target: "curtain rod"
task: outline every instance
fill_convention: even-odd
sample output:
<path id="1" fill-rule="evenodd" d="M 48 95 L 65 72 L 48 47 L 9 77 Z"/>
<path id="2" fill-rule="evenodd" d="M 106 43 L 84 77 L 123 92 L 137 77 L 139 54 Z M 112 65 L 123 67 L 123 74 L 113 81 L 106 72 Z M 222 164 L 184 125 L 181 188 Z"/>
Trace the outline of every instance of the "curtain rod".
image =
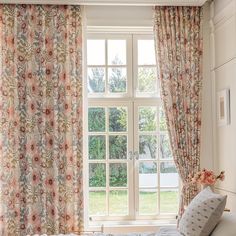
<path id="1" fill-rule="evenodd" d="M 176 5 L 181 6 L 199 6 L 203 5 L 206 1 L 207 0 L 177 0 L 173 1 L 169 0 L 118 0 L 116 1 L 110 0 L 66 0 L 68 1 L 63 0 L 0 0 L 0 4 L 35 4 L 62 5 L 98 5 L 102 6 L 106 5 L 115 6 L 145 6 L 156 6 L 154 5 L 172 6 Z"/>

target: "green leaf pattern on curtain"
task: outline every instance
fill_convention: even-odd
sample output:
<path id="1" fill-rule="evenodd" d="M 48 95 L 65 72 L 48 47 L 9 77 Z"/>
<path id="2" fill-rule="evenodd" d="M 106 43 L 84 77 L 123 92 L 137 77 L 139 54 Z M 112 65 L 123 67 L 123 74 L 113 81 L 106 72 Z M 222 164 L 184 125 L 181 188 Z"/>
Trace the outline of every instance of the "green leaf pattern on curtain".
<path id="1" fill-rule="evenodd" d="M 159 69 L 159 75 L 161 86 L 161 94 L 163 102 L 171 144 L 174 159 L 178 172 L 183 183 L 180 202 L 179 216 L 183 215 L 184 209 L 198 192 L 198 186 L 190 182 L 191 178 L 200 168 L 200 138 L 201 116 L 201 101 L 202 79 L 202 34 L 201 30 L 202 18 L 202 7 L 165 7 L 155 6 L 154 28 L 157 62 Z"/>
<path id="2" fill-rule="evenodd" d="M 14 5 L 0 5 L 0 153 L 0 235 L 16 236 L 21 235 L 46 233 L 51 234 L 73 232 L 71 231 L 83 229 L 82 147 L 82 35 L 81 10 L 80 6 Z"/>

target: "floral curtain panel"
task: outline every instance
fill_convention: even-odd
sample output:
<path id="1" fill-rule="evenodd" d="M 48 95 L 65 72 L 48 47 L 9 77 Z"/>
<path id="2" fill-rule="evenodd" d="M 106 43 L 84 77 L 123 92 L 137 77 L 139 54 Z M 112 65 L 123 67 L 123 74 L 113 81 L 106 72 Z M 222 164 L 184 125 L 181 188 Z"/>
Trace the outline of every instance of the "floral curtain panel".
<path id="1" fill-rule="evenodd" d="M 154 30 L 157 62 L 159 71 L 159 75 L 161 86 L 161 93 L 171 144 L 174 160 L 179 174 L 183 184 L 180 203 L 179 216 L 183 214 L 184 209 L 198 192 L 198 186 L 190 182 L 191 178 L 200 168 L 200 138 L 201 116 L 201 101 L 202 79 L 202 36 L 201 31 L 202 11 L 201 7 L 165 7 L 155 6 Z"/>
<path id="2" fill-rule="evenodd" d="M 0 235 L 7 235 L 11 236 L 46 233 L 51 234 L 71 232 L 75 230 L 81 230 L 83 226 L 82 158 L 82 37 L 81 8 L 77 6 L 14 5 L 0 5 L 0 190 Z"/>

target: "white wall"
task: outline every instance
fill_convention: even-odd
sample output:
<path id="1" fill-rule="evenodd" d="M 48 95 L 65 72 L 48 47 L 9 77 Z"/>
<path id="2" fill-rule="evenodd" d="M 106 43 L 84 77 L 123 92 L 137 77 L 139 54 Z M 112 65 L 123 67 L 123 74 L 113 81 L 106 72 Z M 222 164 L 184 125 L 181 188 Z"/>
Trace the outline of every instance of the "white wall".
<path id="1" fill-rule="evenodd" d="M 210 60 L 211 56 L 210 51 L 210 23 L 209 25 L 210 17 L 210 8 L 209 3 L 205 3 L 203 10 L 203 80 L 202 103 L 202 116 L 201 139 L 201 167 L 206 168 L 213 169 L 213 148 L 212 131 L 213 127 L 212 122 L 212 85 L 211 81 Z"/>
<path id="2" fill-rule="evenodd" d="M 236 85 L 236 0 L 215 0 L 212 6 L 212 21 L 211 44 L 212 48 L 211 71 L 213 87 L 213 117 L 215 118 L 214 123 L 214 167 L 216 171 L 226 170 L 226 179 L 218 185 L 218 190 L 222 193 L 228 195 L 228 200 L 227 207 L 231 209 L 231 211 L 236 211 L 236 150 Z M 226 88 L 230 88 L 231 122 L 228 126 L 218 126 L 216 118 L 217 114 L 216 106 L 217 92 Z"/>
<path id="3" fill-rule="evenodd" d="M 87 6 L 85 7 L 86 11 L 87 23 L 88 26 L 113 26 L 118 27 L 116 26 L 133 27 L 152 27 L 153 25 L 152 19 L 153 15 L 153 11 L 151 6 L 94 6 L 90 5 L 92 6 Z"/>

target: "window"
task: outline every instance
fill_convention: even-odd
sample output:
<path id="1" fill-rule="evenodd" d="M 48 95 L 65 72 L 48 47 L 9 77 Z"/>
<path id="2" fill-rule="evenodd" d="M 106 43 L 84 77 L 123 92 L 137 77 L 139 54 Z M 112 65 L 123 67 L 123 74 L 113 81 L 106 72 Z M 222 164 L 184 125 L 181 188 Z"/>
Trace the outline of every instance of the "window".
<path id="1" fill-rule="evenodd" d="M 87 42 L 87 78 L 88 100 L 88 181 L 89 191 L 88 196 L 89 216 L 92 221 L 103 220 L 125 220 L 148 219 L 159 219 L 165 217 L 174 218 L 177 212 L 179 189 L 178 175 L 172 157 L 164 114 L 160 102 L 154 46 L 152 35 L 134 35 L 128 34 L 124 35 L 112 34 L 89 34 Z"/>

